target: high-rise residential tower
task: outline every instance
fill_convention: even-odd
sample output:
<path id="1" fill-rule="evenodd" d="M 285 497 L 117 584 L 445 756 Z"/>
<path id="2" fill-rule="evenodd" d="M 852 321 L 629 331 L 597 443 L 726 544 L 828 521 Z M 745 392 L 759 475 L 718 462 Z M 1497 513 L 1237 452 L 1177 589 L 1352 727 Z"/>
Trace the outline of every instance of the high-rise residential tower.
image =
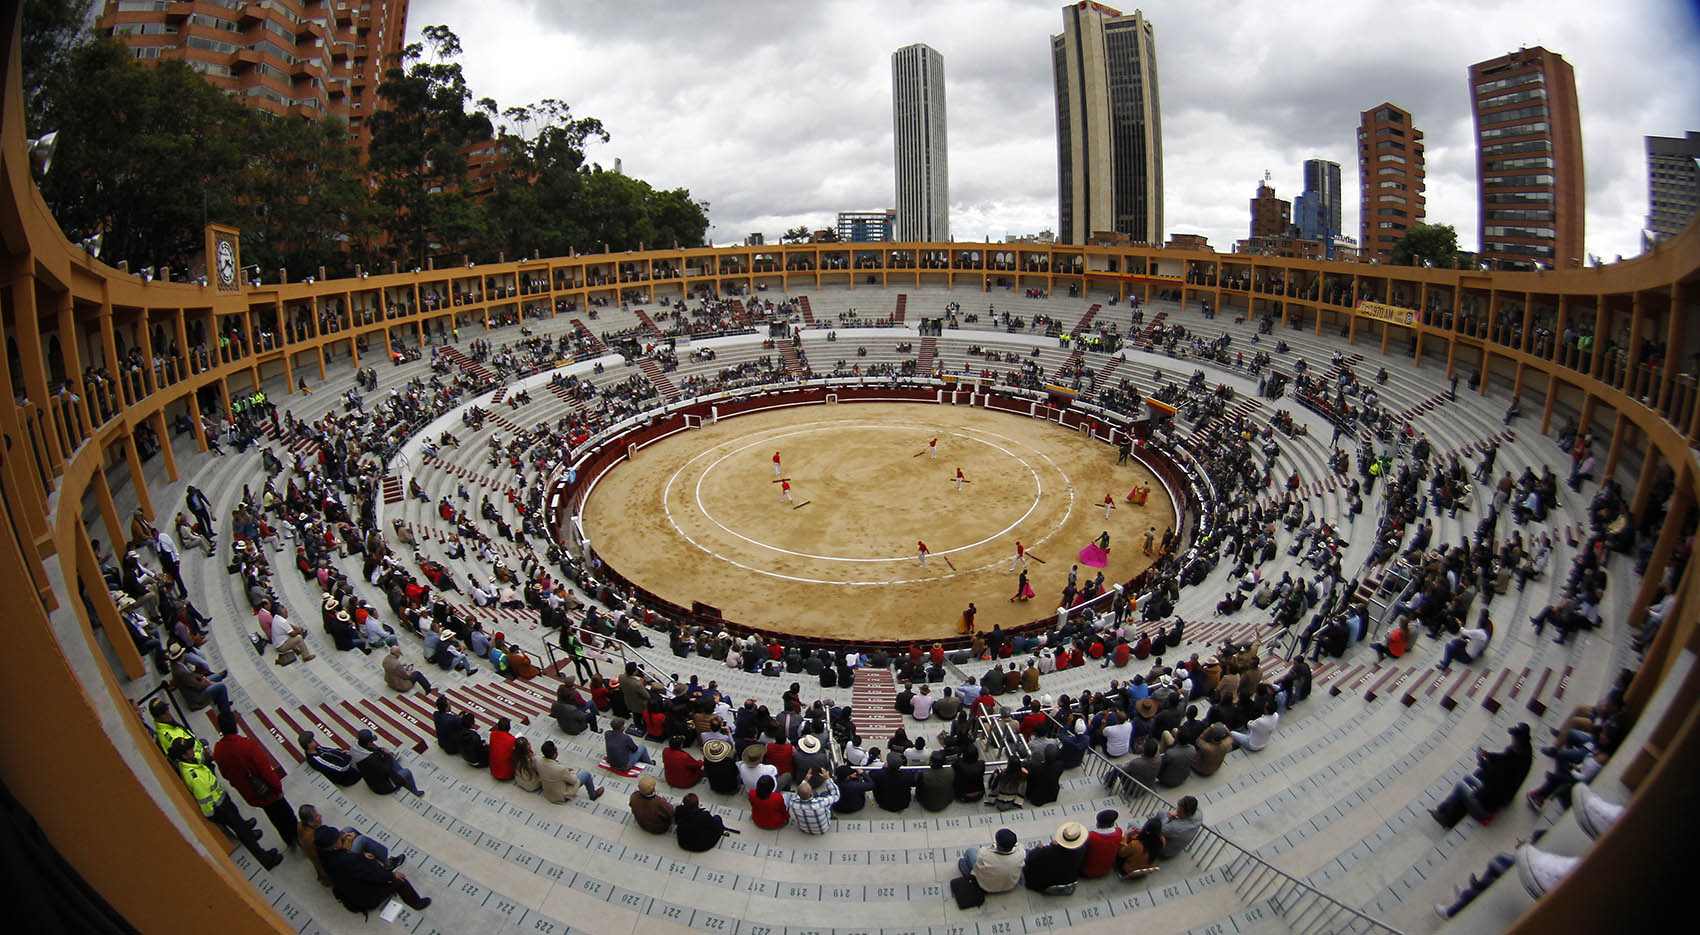
<path id="1" fill-rule="evenodd" d="M 1300 236 L 1307 240 L 1330 241 L 1342 234 L 1342 208 L 1341 167 L 1339 163 L 1318 158 L 1306 160 L 1303 165 L 1304 191 L 1295 199 L 1293 207 L 1293 221 L 1300 231 Z"/>
<path id="2" fill-rule="evenodd" d="M 1164 237 L 1163 196 L 1163 163 L 1158 72 L 1153 29 L 1138 10 L 1129 16 L 1095 2 L 1079 2 L 1063 8 L 1064 32 L 1051 38 L 1056 105 L 1059 178 L 1059 243 L 1084 244 L 1095 230 L 1125 234 L 1135 243 L 1161 244 Z"/>
<path id="3" fill-rule="evenodd" d="M 1700 209 L 1700 132 L 1688 131 L 1685 138 L 1672 138 L 1649 136 L 1645 138 L 1648 179 L 1649 212 L 1646 227 L 1655 239 L 1673 236 L 1689 223 Z"/>
<path id="4" fill-rule="evenodd" d="M 1278 198 L 1274 189 L 1270 184 L 1267 176 L 1259 185 L 1255 196 L 1250 202 L 1251 223 L 1249 235 L 1253 238 L 1285 235 L 1289 232 L 1292 222 L 1291 202 Z"/>
<path id="5" fill-rule="evenodd" d="M 1425 182 L 1425 159 L 1422 132 L 1414 127 L 1410 113 L 1389 102 L 1360 114 L 1360 126 L 1357 132 L 1360 185 L 1360 256 L 1365 262 L 1390 260 L 1393 245 L 1402 238 L 1409 227 L 1423 223 L 1426 215 Z"/>
<path id="6" fill-rule="evenodd" d="M 1585 190 L 1580 120 L 1573 68 L 1563 57 L 1537 45 L 1469 66 L 1469 77 L 1477 140 L 1481 260 L 1509 269 L 1580 266 L 1584 256 Z"/>
<path id="7" fill-rule="evenodd" d="M 892 54 L 892 75 L 897 225 L 896 238 L 902 241 L 940 242 L 949 240 L 949 202 L 944 67 L 941 53 L 919 42 L 902 48 Z"/>
<path id="8" fill-rule="evenodd" d="M 370 137 L 365 121 L 380 104 L 377 89 L 391 58 L 402 50 L 405 37 L 408 0 L 268 0 L 246 3 L 175 3 L 108 0 L 96 24 L 97 31 L 120 40 L 141 60 L 182 59 L 211 83 L 252 106 L 275 113 L 345 120 L 351 137 L 364 149 Z"/>

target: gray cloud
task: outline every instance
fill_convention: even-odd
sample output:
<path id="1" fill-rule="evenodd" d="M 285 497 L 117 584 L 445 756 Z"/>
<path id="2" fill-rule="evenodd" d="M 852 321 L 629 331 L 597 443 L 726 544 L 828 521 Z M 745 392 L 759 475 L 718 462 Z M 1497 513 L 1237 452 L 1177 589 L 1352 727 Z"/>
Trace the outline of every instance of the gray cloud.
<path id="1" fill-rule="evenodd" d="M 946 62 L 953 233 L 962 241 L 1056 227 L 1056 155 L 1048 38 L 1061 27 L 1060 2 L 939 2 L 921 5 L 895 0 L 835 0 L 820 5 L 704 0 L 689 5 L 640 0 L 619 4 L 561 3 L 548 0 L 412 0 L 409 31 L 447 22 L 465 43 L 464 66 L 475 93 L 511 105 L 552 96 L 604 121 L 614 138 L 590 155 L 663 187 L 685 187 L 710 203 L 716 243 L 801 224 L 826 226 L 837 211 L 888 207 L 892 201 L 889 53 L 917 40 L 939 49 Z M 1143 5 L 1157 35 L 1165 133 L 1166 213 L 1170 230 L 1203 233 L 1221 250 L 1246 234 L 1249 200 L 1267 168 L 1282 198 L 1299 194 L 1302 159 L 1318 156 L 1342 162 L 1347 193 L 1346 227 L 1357 225 L 1355 131 L 1359 113 L 1387 99 L 1411 111 L 1427 142 L 1429 220 L 1456 225 L 1465 247 L 1476 243 L 1475 167 L 1466 73 L 1469 63 L 1537 43 L 1564 54 L 1577 70 L 1588 181 L 1588 248 L 1604 256 L 1636 253 L 1647 204 L 1642 138 L 1700 128 L 1700 34 L 1693 5 L 1679 0 L 1623 0 L 1606 11 L 1580 0 L 1382 4 L 1299 0 L 1287 3 L 1164 0 Z"/>

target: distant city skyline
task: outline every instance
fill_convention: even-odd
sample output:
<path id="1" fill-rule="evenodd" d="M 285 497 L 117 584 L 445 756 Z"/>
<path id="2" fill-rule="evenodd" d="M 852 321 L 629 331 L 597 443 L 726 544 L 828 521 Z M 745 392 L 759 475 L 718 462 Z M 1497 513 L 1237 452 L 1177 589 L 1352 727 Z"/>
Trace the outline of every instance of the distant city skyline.
<path id="1" fill-rule="evenodd" d="M 589 158 L 667 188 L 684 187 L 709 204 L 714 243 L 737 243 L 748 232 L 831 227 L 838 211 L 892 205 L 891 51 L 920 41 L 938 50 L 950 65 L 951 232 L 957 240 L 976 241 L 1057 228 L 1057 155 L 1049 37 L 1057 32 L 1062 3 L 937 3 L 919 7 L 884 0 L 765 10 L 756 30 L 747 3 L 708 0 L 683 8 L 640 0 L 617 9 L 496 0 L 412 0 L 408 38 L 437 22 L 455 29 L 467 50 L 461 61 L 473 94 L 511 106 L 552 97 L 604 122 L 614 140 L 590 147 Z M 1276 6 L 1166 0 L 1118 6 L 1126 14 L 1139 8 L 1158 30 L 1165 133 L 1165 233 L 1199 233 L 1224 251 L 1247 230 L 1246 199 L 1266 168 L 1280 193 L 1301 192 L 1303 160 L 1322 157 L 1344 166 L 1343 191 L 1358 186 L 1355 132 L 1359 113 L 1389 100 L 1410 111 L 1428 137 L 1427 222 L 1452 224 L 1466 249 L 1479 243 L 1475 154 L 1467 74 L 1469 64 L 1537 44 L 1559 52 L 1575 67 L 1587 169 L 1586 251 L 1605 257 L 1637 254 L 1647 213 L 1646 135 L 1680 136 L 1700 115 L 1700 35 L 1694 5 L 1683 0 L 1623 0 L 1607 17 L 1582 2 L 1434 3 L 1415 21 L 1407 8 L 1301 0 Z M 1358 198 L 1346 197 L 1342 228 L 1358 231 Z M 666 68 L 626 68 L 664 49 Z M 1362 35 L 1399 34 L 1395 46 L 1358 41 Z"/>

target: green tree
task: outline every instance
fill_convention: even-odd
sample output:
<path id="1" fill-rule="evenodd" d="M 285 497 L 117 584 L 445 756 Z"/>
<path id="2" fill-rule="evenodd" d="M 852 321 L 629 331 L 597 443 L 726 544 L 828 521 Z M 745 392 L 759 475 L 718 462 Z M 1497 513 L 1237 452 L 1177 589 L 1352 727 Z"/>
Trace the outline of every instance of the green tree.
<path id="1" fill-rule="evenodd" d="M 782 244 L 787 243 L 807 243 L 811 238 L 811 233 L 806 225 L 798 225 L 798 226 L 787 230 L 782 234 L 780 240 Z"/>
<path id="2" fill-rule="evenodd" d="M 1391 262 L 1396 265 L 1411 266 L 1426 261 L 1437 267 L 1452 268 L 1456 266 L 1459 253 L 1456 230 L 1450 225 L 1419 224 L 1408 228 L 1404 235 L 1393 245 L 1391 252 Z"/>
<path id="3" fill-rule="evenodd" d="M 61 130 L 54 166 L 41 185 L 45 198 L 67 236 L 76 241 L 103 232 L 102 258 L 130 263 L 132 269 L 163 265 L 182 270 L 203 250 L 202 228 L 207 221 L 231 224 L 244 231 L 244 261 L 268 271 L 283 266 L 302 277 L 322 267 L 347 274 L 373 236 L 365 188 L 361 180 L 358 153 L 339 123 L 277 116 L 249 107 L 212 86 L 181 61 L 165 61 L 151 67 L 136 63 L 122 45 L 103 39 L 77 47 L 42 95 L 42 120 Z"/>
<path id="4" fill-rule="evenodd" d="M 160 265 L 182 266 L 202 249 L 201 229 L 205 220 L 239 221 L 238 202 L 246 160 L 239 141 L 252 112 L 209 85 L 182 61 L 166 61 L 153 68 L 136 65 L 123 45 L 107 40 L 84 45 L 42 94 L 42 123 L 60 131 L 54 165 L 43 181 L 43 193 L 65 233 L 74 241 L 103 231 L 103 258 L 129 261 L 133 268 Z"/>
<path id="5" fill-rule="evenodd" d="M 355 264 L 373 261 L 376 231 L 367 190 L 362 180 L 359 153 L 342 124 L 336 121 L 310 121 L 297 117 L 276 118 L 250 110 L 249 134 L 242 142 L 242 150 L 250 155 L 244 174 L 241 199 L 244 261 L 269 271 L 282 267 L 297 277 L 313 274 L 322 266 L 332 275 L 351 275 Z"/>
<path id="6" fill-rule="evenodd" d="M 21 40 L 25 111 L 28 131 L 32 136 L 55 128 L 39 122 L 46 114 L 39 109 L 42 95 L 50 84 L 64 75 L 79 49 L 89 41 L 91 33 L 83 28 L 91 12 L 93 0 L 24 0 Z"/>
<path id="7" fill-rule="evenodd" d="M 467 110 L 472 97 L 460 65 L 452 60 L 462 52 L 459 38 L 445 26 L 435 25 L 423 29 L 424 42 L 406 45 L 386 73 L 377 93 L 386 105 L 371 116 L 368 162 L 375 186 L 374 194 L 379 229 L 385 236 L 385 252 L 404 267 L 423 265 L 427 256 L 472 253 L 482 258 L 487 245 L 484 216 L 467 190 L 468 159 L 473 145 L 492 141 L 493 129 L 488 108 Z"/>

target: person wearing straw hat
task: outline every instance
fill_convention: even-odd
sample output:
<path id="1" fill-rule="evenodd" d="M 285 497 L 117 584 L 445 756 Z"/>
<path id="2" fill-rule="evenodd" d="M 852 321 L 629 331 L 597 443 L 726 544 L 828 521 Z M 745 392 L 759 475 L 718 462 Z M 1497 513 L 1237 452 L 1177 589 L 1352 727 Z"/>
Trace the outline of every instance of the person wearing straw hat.
<path id="1" fill-rule="evenodd" d="M 171 667 L 173 683 L 182 695 L 187 706 L 192 710 L 198 710 L 210 704 L 216 705 L 221 713 L 230 711 L 229 689 L 225 684 L 195 669 L 186 657 L 187 651 L 181 643 L 172 642 L 167 653 Z"/>
<path id="2" fill-rule="evenodd" d="M 1069 821 L 1059 826 L 1050 843 L 1028 850 L 1024 863 L 1023 872 L 1027 888 L 1040 893 L 1064 893 L 1072 891 L 1080 876 L 1080 871 L 1085 859 L 1088 831 L 1081 822 Z"/>
<path id="3" fill-rule="evenodd" d="M 819 734 L 810 731 L 802 734 L 798 739 L 793 759 L 794 774 L 800 777 L 807 776 L 818 770 L 830 773 L 833 767 L 831 754 L 826 749 Z"/>
<path id="4" fill-rule="evenodd" d="M 743 786 L 738 762 L 733 756 L 734 748 L 731 742 L 719 739 L 707 741 L 703 746 L 704 774 L 712 791 L 722 794 L 733 794 L 741 790 Z"/>
<path id="5" fill-rule="evenodd" d="M 636 790 L 630 795 L 629 806 L 637 826 L 652 834 L 666 834 L 672 827 L 674 815 L 674 805 L 664 797 L 656 793 L 656 782 L 653 776 L 644 776 L 639 779 Z"/>
<path id="6" fill-rule="evenodd" d="M 764 762 L 767 751 L 766 744 L 754 743 L 745 747 L 741 755 L 741 762 L 737 768 L 741 783 L 746 792 L 754 790 L 762 776 L 772 776 L 777 784 L 779 770 L 774 765 Z"/>

